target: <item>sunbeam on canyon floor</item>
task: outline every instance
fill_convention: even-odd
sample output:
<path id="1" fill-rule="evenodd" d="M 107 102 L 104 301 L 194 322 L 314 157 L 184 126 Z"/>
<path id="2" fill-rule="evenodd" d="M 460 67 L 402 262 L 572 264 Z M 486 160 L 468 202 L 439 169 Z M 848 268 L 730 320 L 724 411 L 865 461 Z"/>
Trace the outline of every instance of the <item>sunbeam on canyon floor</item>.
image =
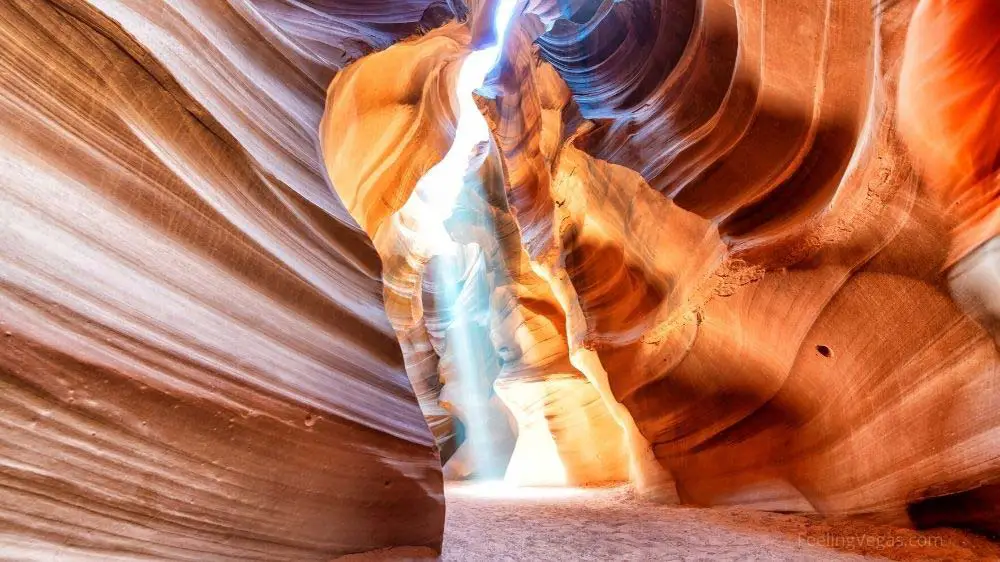
<path id="1" fill-rule="evenodd" d="M 736 509 L 710 509 L 653 505 L 637 499 L 629 488 L 515 488 L 498 483 L 449 484 L 446 489 L 447 515 L 442 561 L 697 560 L 862 560 L 871 559 L 918 560 L 934 559 L 967 560 L 996 559 L 1000 556 L 1000 546 L 975 535 L 951 529 L 918 531 L 854 520 L 839 520 Z"/>

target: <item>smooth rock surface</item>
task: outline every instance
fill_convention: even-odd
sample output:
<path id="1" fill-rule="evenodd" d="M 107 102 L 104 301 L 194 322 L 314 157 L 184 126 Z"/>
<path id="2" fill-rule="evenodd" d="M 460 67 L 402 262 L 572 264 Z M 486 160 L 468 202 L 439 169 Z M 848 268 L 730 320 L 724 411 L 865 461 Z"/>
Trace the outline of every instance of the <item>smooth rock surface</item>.
<path id="1" fill-rule="evenodd" d="M 853 516 L 902 525 L 966 527 L 993 532 L 1000 517 L 1000 355 L 989 335 L 955 306 L 943 277 L 954 224 L 925 189 L 899 141 L 893 100 L 913 1 L 888 2 L 876 10 L 867 0 L 533 0 L 519 2 L 503 59 L 476 100 L 492 136 L 471 155 L 466 188 L 445 226 L 463 249 L 449 259 L 427 253 L 396 213 L 451 143 L 456 117 L 455 82 L 463 56 L 490 41 L 494 0 L 418 0 L 10 0 L 0 4 L 0 505 L 0 548 L 12 558 L 317 559 L 393 547 L 425 552 L 440 548 L 445 516 L 442 478 L 510 472 L 512 482 L 581 484 L 630 480 L 642 496 L 670 503 L 740 508 L 714 512 L 641 505 L 616 492 L 594 497 L 598 512 L 577 504 L 487 503 L 475 518 L 458 496 L 447 557 L 490 552 L 488 545 L 541 556 L 555 532 L 564 543 L 604 526 L 617 542 L 592 545 L 592 553 L 647 555 L 672 536 L 693 555 L 831 554 L 767 536 L 767 528 L 863 529 L 831 518 Z M 721 543 L 683 541 L 717 531 L 730 517 L 752 525 Z M 954 543 L 941 556 L 996 555 L 975 541 Z M 474 412 L 487 430 L 477 445 L 467 434 Z M 484 442 L 494 450 L 491 467 L 469 451 Z M 818 514 L 795 517 L 749 513 L 746 508 Z M 926 536 L 882 527 L 886 537 Z"/>
<path id="2" fill-rule="evenodd" d="M 395 545 L 440 546 L 444 512 L 440 460 L 403 368 L 403 358 L 384 312 L 378 256 L 326 183 L 316 148 L 323 87 L 345 60 L 337 44 L 382 46 L 414 31 L 427 3 L 395 3 L 364 22 L 356 8 L 317 12 L 301 2 L 66 1 L 0 2 L 0 424 L 0 551 L 4 558 L 251 560 L 329 560 L 333 555 Z M 327 49 L 309 48 L 319 36 Z"/>
<path id="3" fill-rule="evenodd" d="M 527 3 L 510 33 L 501 66 L 481 93 L 480 107 L 492 127 L 493 141 L 471 160 L 466 197 L 447 226 L 487 277 L 468 276 L 459 294 L 485 284 L 494 304 L 477 310 L 491 340 L 478 339 L 476 374 L 493 385 L 516 421 L 531 417 L 511 391 L 516 382 L 579 375 L 600 398 L 594 415 L 618 425 L 629 479 L 652 496 L 694 505 L 737 505 L 838 515 L 875 515 L 890 522 L 968 525 L 988 531 L 999 506 L 986 502 L 970 516 L 953 506 L 991 496 L 1000 476 L 999 354 L 988 334 L 955 306 L 944 279 L 951 221 L 925 190 L 904 151 L 894 124 L 896 83 L 913 2 L 890 2 L 874 10 L 868 1 L 664 0 Z M 434 163 L 395 156 L 436 149 L 452 117 L 455 52 L 468 52 L 465 26 L 448 26 L 359 60 L 328 92 L 326 134 L 350 128 L 348 146 L 367 146 L 373 130 L 394 135 L 362 176 L 332 143 L 324 154 L 335 188 L 347 200 L 372 201 L 350 209 L 377 242 L 388 280 L 401 304 L 392 324 L 410 333 L 424 324 L 426 256 L 414 255 L 408 233 L 381 226 L 410 196 L 421 170 Z M 410 378 L 428 381 L 425 411 L 437 401 L 453 418 L 452 427 L 465 422 L 460 408 L 447 408 L 453 351 L 436 346 L 437 374 L 423 344 Z M 351 112 L 361 90 L 348 76 L 378 75 L 380 62 L 408 56 L 431 78 L 408 83 L 397 75 L 363 113 Z M 573 438 L 560 422 L 553 438 L 568 473 L 603 445 Z M 940 518 L 912 517 L 936 497 Z M 469 18 L 473 35 L 480 28 L 481 6 Z M 454 448 L 457 432 L 437 432 Z M 431 424 L 448 425 L 437 408 Z M 501 357 L 499 373 L 488 358 Z"/>

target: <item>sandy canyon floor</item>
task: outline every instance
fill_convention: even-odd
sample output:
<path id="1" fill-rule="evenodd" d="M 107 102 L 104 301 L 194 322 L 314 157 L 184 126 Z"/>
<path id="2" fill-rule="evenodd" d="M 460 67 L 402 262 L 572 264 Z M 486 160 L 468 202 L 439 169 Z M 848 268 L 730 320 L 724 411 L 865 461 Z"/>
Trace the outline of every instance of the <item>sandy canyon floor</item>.
<path id="1" fill-rule="evenodd" d="M 949 529 L 917 531 L 853 520 L 829 520 L 814 516 L 757 512 L 744 509 L 705 509 L 653 505 L 637 500 L 628 488 L 578 489 L 521 489 L 508 493 L 492 485 L 450 485 L 447 489 L 447 518 L 442 559 L 446 561 L 695 560 L 858 560 L 870 559 L 919 560 L 935 559 L 958 560 L 1000 559 L 1000 545 L 977 535 Z"/>

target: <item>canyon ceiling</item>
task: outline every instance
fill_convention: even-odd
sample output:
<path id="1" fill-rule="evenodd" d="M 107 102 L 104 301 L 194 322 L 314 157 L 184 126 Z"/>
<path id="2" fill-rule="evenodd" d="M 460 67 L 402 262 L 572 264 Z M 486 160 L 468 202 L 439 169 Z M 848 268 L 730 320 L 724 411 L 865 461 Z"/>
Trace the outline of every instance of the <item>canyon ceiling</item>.
<path id="1" fill-rule="evenodd" d="M 864 516 L 900 524 L 965 526 L 1000 533 L 1000 359 L 992 338 L 955 307 L 941 272 L 950 224 L 927 196 L 897 137 L 893 116 L 896 78 L 912 2 L 873 3 L 856 0 L 521 0 L 499 64 L 476 100 L 491 129 L 446 227 L 461 251 L 443 256 L 420 245 L 401 210 L 426 172 L 444 156 L 455 133 L 457 72 L 470 50 L 491 42 L 490 1 L 364 0 L 9 0 L 0 5 L 0 545 L 17 559 L 62 554 L 103 560 L 141 556 L 184 559 L 315 559 L 391 546 L 441 546 L 444 517 L 443 478 L 504 477 L 516 484 L 580 485 L 628 481 L 654 501 Z M 476 434 L 499 458 L 489 466 L 473 453 Z"/>

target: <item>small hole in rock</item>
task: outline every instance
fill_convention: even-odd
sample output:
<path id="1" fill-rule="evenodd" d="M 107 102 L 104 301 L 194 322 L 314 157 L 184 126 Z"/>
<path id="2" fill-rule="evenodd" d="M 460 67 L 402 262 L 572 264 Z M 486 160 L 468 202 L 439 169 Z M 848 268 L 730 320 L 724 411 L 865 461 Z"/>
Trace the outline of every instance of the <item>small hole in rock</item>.
<path id="1" fill-rule="evenodd" d="M 816 349 L 819 354 L 827 358 L 832 357 L 832 350 L 828 346 L 822 345 L 816 345 Z"/>

